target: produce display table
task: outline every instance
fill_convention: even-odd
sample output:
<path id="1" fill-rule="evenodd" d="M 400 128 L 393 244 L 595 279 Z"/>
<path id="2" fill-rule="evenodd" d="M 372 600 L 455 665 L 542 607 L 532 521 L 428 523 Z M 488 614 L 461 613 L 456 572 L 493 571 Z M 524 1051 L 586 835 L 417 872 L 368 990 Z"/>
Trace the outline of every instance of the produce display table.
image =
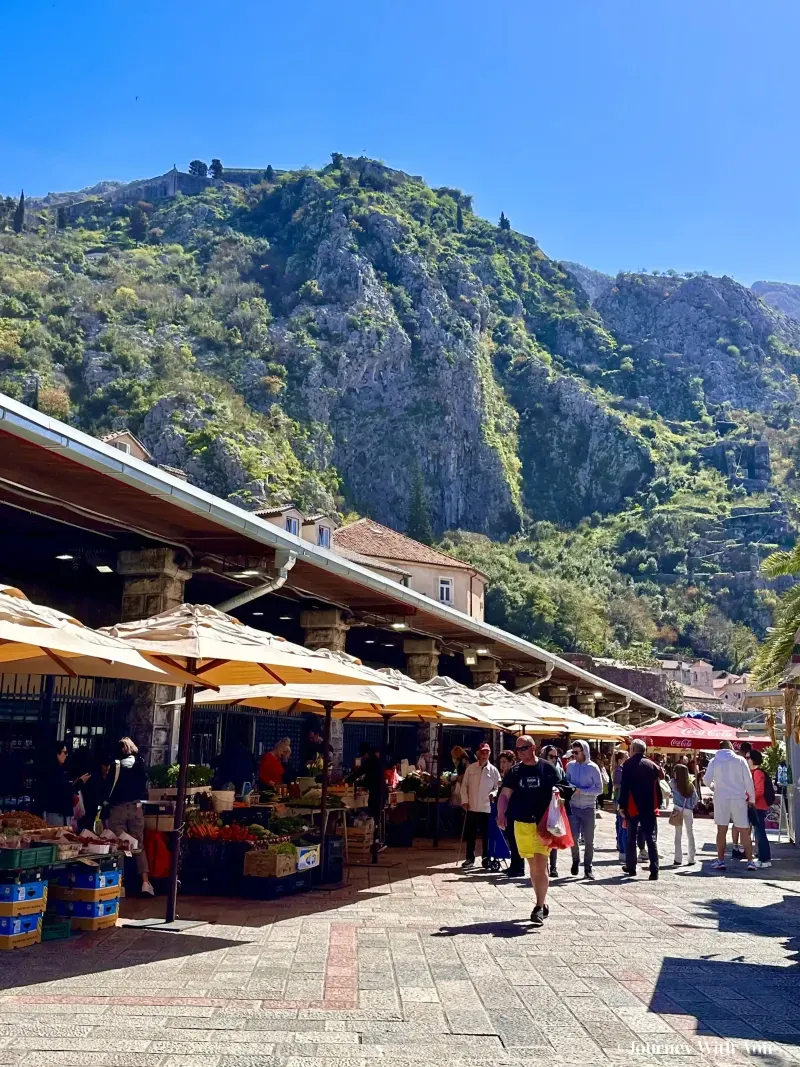
<path id="1" fill-rule="evenodd" d="M 326 846 L 325 855 L 321 854 L 321 835 L 313 826 L 314 810 L 301 807 L 295 812 L 281 805 L 251 805 L 220 813 L 198 812 L 187 815 L 187 827 L 181 840 L 179 869 L 182 892 L 267 899 L 309 889 L 314 885 L 330 881 L 341 882 L 341 864 Z M 284 813 L 276 814 L 276 806 Z"/>

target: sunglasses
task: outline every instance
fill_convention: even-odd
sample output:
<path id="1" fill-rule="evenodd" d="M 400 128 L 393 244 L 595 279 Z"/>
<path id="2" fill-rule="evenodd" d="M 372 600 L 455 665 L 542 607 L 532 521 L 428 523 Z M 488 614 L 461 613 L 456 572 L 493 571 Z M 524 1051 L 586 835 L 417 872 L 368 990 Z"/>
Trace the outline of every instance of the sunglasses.
<path id="1" fill-rule="evenodd" d="M 528 744 L 523 745 L 519 745 L 515 746 L 515 751 L 520 752 L 529 750 L 532 746 Z"/>
<path id="2" fill-rule="evenodd" d="M 558 757 L 554 752 L 553 754 L 549 754 L 546 758 L 551 761 L 556 761 Z"/>

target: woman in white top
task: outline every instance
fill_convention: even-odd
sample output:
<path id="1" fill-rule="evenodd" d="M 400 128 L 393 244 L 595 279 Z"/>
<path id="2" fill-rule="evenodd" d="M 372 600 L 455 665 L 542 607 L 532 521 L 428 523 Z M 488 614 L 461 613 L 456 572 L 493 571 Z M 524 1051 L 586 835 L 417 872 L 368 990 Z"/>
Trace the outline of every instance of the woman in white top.
<path id="1" fill-rule="evenodd" d="M 670 782 L 674 808 L 669 820 L 675 829 L 675 842 L 674 865 L 682 865 L 682 831 L 686 829 L 688 849 L 688 864 L 694 864 L 696 847 L 693 829 L 693 812 L 699 801 L 698 795 L 686 765 L 678 762 L 674 769 L 674 775 Z"/>

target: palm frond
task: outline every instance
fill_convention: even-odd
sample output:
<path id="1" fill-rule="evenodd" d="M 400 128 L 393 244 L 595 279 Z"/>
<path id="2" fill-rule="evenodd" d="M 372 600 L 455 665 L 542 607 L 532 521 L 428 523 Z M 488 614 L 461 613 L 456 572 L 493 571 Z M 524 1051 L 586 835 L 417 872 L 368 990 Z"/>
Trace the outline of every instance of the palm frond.
<path id="1" fill-rule="evenodd" d="M 800 576 L 800 542 L 790 552 L 781 551 L 770 554 L 762 563 L 761 568 L 764 575 L 770 578 L 774 578 L 786 576 Z"/>
<path id="2" fill-rule="evenodd" d="M 800 624 L 800 585 L 784 593 L 772 630 L 759 649 L 754 662 L 754 671 L 757 685 L 762 689 L 772 688 L 777 685 L 790 662 Z"/>

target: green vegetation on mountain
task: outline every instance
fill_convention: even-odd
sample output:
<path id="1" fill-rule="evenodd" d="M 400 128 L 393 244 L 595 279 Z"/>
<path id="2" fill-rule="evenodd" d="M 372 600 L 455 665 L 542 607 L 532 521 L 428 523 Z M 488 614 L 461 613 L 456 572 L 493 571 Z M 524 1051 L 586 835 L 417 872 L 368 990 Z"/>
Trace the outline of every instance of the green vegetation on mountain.
<path id="1" fill-rule="evenodd" d="M 489 574 L 488 619 L 550 647 L 636 657 L 657 649 L 685 648 L 733 669 L 747 665 L 791 576 L 762 577 L 758 568 L 766 554 L 790 546 L 797 528 L 800 326 L 728 278 L 622 275 L 614 279 L 551 261 L 533 239 L 474 215 L 469 197 L 375 163 L 334 154 L 330 165 L 317 171 L 263 172 L 264 180 L 246 188 L 227 183 L 222 162 L 213 159 L 210 173 L 219 183 L 195 195 L 126 204 L 112 183 L 85 197 L 24 202 L 25 224 L 17 234 L 18 200 L 0 200 L 0 389 L 97 435 L 127 425 L 145 442 L 156 462 L 185 470 L 191 481 L 247 507 L 289 498 L 306 508 L 356 510 L 427 540 L 433 537 Z M 204 180 L 209 168 L 195 159 L 191 173 Z"/>

